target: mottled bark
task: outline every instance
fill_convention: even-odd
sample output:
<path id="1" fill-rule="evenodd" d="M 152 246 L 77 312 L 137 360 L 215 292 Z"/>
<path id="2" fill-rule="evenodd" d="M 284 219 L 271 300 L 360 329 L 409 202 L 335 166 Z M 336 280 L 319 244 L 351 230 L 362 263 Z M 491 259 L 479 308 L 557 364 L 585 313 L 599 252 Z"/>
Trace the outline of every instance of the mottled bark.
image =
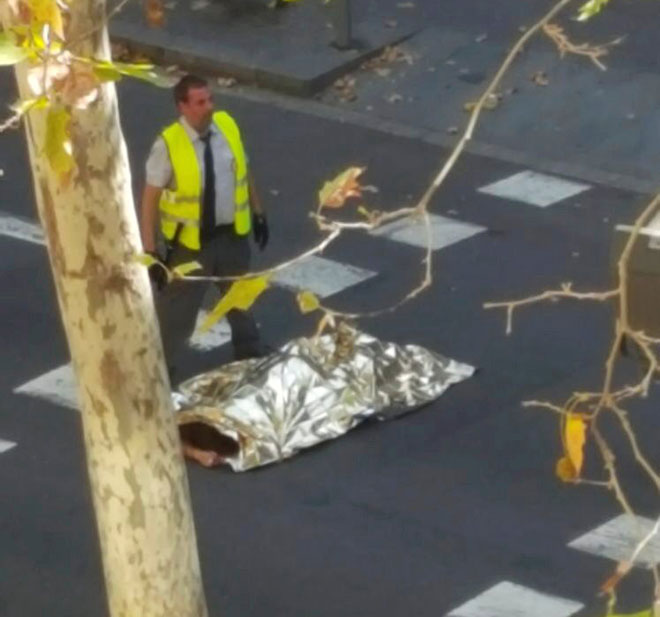
<path id="1" fill-rule="evenodd" d="M 67 182 L 54 173 L 44 155 L 46 111 L 33 109 L 26 120 L 26 130 L 40 219 L 45 230 L 61 313 L 78 382 L 89 474 L 101 547 L 111 617 L 202 617 L 207 614 L 203 592 L 186 474 L 173 415 L 169 384 L 146 269 L 134 261 L 141 247 L 132 194 L 127 154 L 121 131 L 114 84 L 103 85 L 97 100 L 86 109 L 72 109 L 71 144 L 75 166 Z M 105 7 L 103 0 L 80 0 L 70 3 L 72 15 L 66 34 L 70 41 L 102 24 Z M 74 51 L 80 55 L 109 58 L 107 33 L 104 27 L 80 43 Z M 15 70 L 22 97 L 31 98 L 26 81 L 25 62 Z M 12 15 L 4 14 L 5 24 Z"/>

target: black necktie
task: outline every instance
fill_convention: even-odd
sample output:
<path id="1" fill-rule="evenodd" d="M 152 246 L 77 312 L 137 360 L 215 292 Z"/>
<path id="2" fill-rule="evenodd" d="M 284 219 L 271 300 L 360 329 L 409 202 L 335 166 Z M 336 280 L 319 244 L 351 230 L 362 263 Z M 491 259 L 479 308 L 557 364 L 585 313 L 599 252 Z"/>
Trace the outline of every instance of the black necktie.
<path id="1" fill-rule="evenodd" d="M 213 231 L 216 225 L 215 220 L 215 180 L 213 156 L 210 142 L 211 136 L 210 132 L 201 138 L 205 145 L 204 152 L 204 165 L 205 169 L 202 206 L 202 217 L 201 234 L 208 237 Z"/>

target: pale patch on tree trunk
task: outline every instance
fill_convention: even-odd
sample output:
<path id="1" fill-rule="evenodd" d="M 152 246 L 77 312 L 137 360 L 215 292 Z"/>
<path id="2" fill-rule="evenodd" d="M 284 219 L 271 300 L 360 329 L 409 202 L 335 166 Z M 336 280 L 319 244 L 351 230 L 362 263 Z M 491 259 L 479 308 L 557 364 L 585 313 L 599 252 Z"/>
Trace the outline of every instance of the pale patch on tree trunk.
<path id="1" fill-rule="evenodd" d="M 68 182 L 62 182 L 45 158 L 46 110 L 33 110 L 27 115 L 26 130 L 40 219 L 45 231 L 62 316 L 78 381 L 88 468 L 101 545 L 109 607 L 112 617 L 204 617 L 207 613 L 203 591 L 185 468 L 174 418 L 162 348 L 146 269 L 133 259 L 142 250 L 132 195 L 127 155 L 119 121 L 115 87 L 106 83 L 100 90 L 98 99 L 86 109 L 72 109 L 71 142 L 75 166 Z M 104 2 L 97 0 L 71 2 L 72 19 L 68 32 L 70 40 L 99 26 L 104 16 Z M 109 58 L 107 31 L 103 28 L 73 51 L 79 55 Z M 16 71 L 22 98 L 31 98 L 26 81 L 25 62 Z"/>

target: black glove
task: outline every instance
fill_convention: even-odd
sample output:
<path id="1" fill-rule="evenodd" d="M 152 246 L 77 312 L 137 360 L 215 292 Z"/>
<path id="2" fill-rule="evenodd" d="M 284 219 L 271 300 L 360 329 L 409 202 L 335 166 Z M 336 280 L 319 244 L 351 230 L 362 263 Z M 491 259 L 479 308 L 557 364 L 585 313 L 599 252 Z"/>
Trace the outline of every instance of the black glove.
<path id="1" fill-rule="evenodd" d="M 159 262 L 157 263 L 151 264 L 148 268 L 149 277 L 159 292 L 168 285 L 168 278 L 166 270 L 160 259 L 159 255 L 154 252 L 146 252 Z"/>
<path id="2" fill-rule="evenodd" d="M 258 214 L 254 213 L 252 219 L 252 224 L 255 241 L 261 250 L 265 248 L 269 239 L 269 229 L 266 217 L 262 214 Z"/>

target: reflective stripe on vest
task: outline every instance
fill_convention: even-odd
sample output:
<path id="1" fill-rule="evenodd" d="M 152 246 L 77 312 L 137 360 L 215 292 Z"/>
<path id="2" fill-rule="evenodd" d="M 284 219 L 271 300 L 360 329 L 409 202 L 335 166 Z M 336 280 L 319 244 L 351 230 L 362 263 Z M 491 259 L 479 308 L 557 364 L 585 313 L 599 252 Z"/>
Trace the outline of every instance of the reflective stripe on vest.
<path id="1" fill-rule="evenodd" d="M 192 250 L 200 250 L 200 227 L 202 190 L 200 168 L 192 142 L 182 125 L 177 121 L 163 131 L 162 136 L 167 146 L 174 173 L 176 189 L 163 191 L 160 202 L 161 230 L 166 239 L 173 240 L 178 226 L 182 226 L 178 236 L 178 242 Z M 228 113 L 220 111 L 213 114 L 213 122 L 223 134 L 233 154 L 235 175 L 234 202 L 234 224 L 237 235 L 245 235 L 249 233 L 251 226 L 247 172 L 247 162 L 238 126 Z"/>

